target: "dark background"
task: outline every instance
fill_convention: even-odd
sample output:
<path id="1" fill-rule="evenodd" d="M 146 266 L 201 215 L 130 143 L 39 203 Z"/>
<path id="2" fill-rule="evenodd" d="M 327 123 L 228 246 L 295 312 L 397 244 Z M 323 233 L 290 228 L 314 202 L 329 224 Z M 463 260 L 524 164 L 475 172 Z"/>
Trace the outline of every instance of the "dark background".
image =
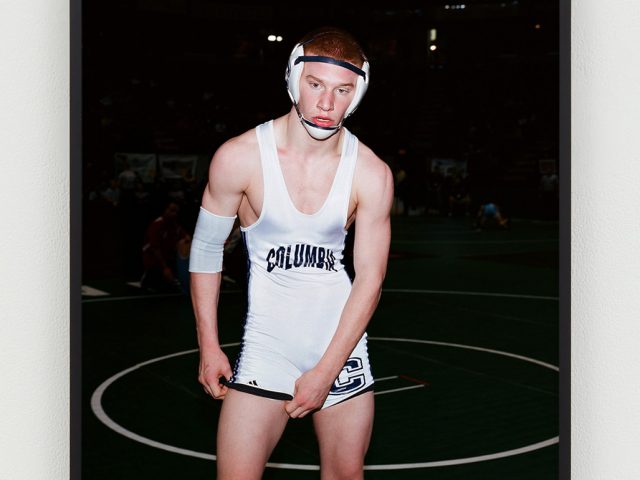
<path id="1" fill-rule="evenodd" d="M 108 205 L 100 200 L 100 191 L 120 173 L 113 158 L 116 152 L 196 154 L 209 159 L 223 141 L 289 110 L 290 105 L 284 84 L 284 68 L 292 47 L 307 31 L 326 24 L 344 28 L 358 37 L 370 59 L 372 79 L 369 90 L 358 112 L 347 121 L 347 126 L 397 172 L 401 165 L 410 177 L 415 203 L 425 206 L 424 217 L 448 213 L 429 196 L 431 158 L 449 158 L 467 161 L 466 189 L 470 195 L 473 215 L 481 202 L 497 201 L 511 217 L 557 220 L 557 201 L 540 205 L 540 159 L 558 160 L 559 124 L 559 2 L 551 0 L 475 0 L 457 3 L 441 1 L 348 2 L 344 3 L 234 1 L 225 3 L 203 0 L 102 0 L 83 3 L 83 267 L 85 277 L 124 276 L 134 280 L 140 273 L 138 253 L 146 224 L 158 215 L 172 190 L 183 189 L 182 223 L 191 230 L 206 177 L 206 164 L 202 161 L 191 184 L 177 187 L 161 177 L 143 187 L 148 196 L 143 205 Z M 269 34 L 282 35 L 283 42 L 267 42 Z M 437 29 L 437 39 L 431 43 L 428 30 Z"/>

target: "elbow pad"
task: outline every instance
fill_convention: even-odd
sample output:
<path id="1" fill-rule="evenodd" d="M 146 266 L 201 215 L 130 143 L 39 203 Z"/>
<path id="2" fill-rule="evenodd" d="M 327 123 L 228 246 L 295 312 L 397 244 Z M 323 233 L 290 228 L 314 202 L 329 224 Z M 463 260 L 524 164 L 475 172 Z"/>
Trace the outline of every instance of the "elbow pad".
<path id="1" fill-rule="evenodd" d="M 189 272 L 208 273 L 216 273 L 222 271 L 224 244 L 229 236 L 237 216 L 229 217 L 216 215 L 201 207 L 198 217 L 191 245 L 189 267 Z"/>

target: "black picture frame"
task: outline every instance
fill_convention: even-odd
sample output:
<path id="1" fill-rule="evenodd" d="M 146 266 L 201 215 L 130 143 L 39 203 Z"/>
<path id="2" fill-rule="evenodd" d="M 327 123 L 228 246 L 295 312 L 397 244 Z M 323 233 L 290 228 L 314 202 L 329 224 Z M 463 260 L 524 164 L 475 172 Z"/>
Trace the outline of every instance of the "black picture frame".
<path id="1" fill-rule="evenodd" d="M 71 191 L 70 201 L 71 263 L 70 267 L 71 361 L 71 479 L 81 480 L 82 426 L 82 410 L 88 407 L 82 403 L 82 298 L 81 294 L 82 278 L 82 190 L 83 156 L 83 36 L 87 34 L 82 24 L 83 0 L 70 0 L 71 37 L 70 52 L 71 93 L 70 139 L 71 153 L 70 171 Z M 571 324 L 570 320 L 571 222 L 570 184 L 571 172 L 571 61 L 571 2 L 567 0 L 558 0 L 559 10 L 559 63 L 560 67 L 559 84 L 559 153 L 560 209 L 559 215 L 560 247 L 559 279 L 560 287 L 560 326 L 559 333 L 560 349 L 559 368 L 560 399 L 559 403 L 560 463 L 558 479 L 570 479 L 571 437 L 571 392 Z"/>

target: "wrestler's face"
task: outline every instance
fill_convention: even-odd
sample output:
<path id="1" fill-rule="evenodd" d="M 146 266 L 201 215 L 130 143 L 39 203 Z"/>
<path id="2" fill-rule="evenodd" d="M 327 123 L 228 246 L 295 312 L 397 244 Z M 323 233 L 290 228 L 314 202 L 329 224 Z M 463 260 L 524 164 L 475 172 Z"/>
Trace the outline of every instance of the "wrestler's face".
<path id="1" fill-rule="evenodd" d="M 357 74 L 341 66 L 317 62 L 305 62 L 300 82 L 300 95 L 298 106 L 303 117 L 319 126 L 326 127 L 337 125 L 342 119 L 355 94 L 355 89 L 358 78 Z"/>

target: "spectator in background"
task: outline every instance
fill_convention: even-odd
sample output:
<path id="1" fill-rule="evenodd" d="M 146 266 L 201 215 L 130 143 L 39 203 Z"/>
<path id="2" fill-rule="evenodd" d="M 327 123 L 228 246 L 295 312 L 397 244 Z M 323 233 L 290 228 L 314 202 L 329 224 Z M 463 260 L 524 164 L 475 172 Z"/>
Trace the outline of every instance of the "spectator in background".
<path id="1" fill-rule="evenodd" d="M 126 159 L 123 163 L 123 170 L 117 175 L 117 183 L 119 191 L 118 212 L 118 217 L 120 224 L 120 240 L 122 248 L 123 271 L 127 280 L 133 280 L 140 277 L 140 250 L 143 234 L 143 226 L 146 222 L 141 224 L 137 209 L 136 188 L 142 181 L 138 173 L 131 169 L 130 165 Z"/>
<path id="2" fill-rule="evenodd" d="M 139 175 L 132 169 L 126 160 L 123 165 L 123 169 L 118 176 L 117 180 L 119 188 L 124 201 L 126 199 L 127 204 L 133 203 L 134 192 L 135 192 L 137 183 L 141 181 Z"/>
<path id="3" fill-rule="evenodd" d="M 112 179 L 107 183 L 103 183 L 98 187 L 99 191 L 99 198 L 106 203 L 114 207 L 118 205 L 120 192 L 117 184 L 117 180 Z"/>
<path id="4" fill-rule="evenodd" d="M 480 206 L 474 226 L 477 231 L 481 231 L 486 226 L 487 222 L 494 223 L 501 229 L 505 230 L 509 229 L 509 219 L 502 214 L 500 208 L 496 203 L 488 202 L 481 205 Z"/>
<path id="5" fill-rule="evenodd" d="M 188 239 L 190 242 L 190 237 L 178 222 L 179 205 L 171 200 L 167 205 L 162 215 L 152 222 L 148 227 L 145 234 L 145 241 L 142 249 L 143 253 L 143 265 L 144 271 L 141 282 L 142 288 L 153 291 L 164 292 L 176 292 L 180 290 L 177 267 L 179 242 Z"/>

